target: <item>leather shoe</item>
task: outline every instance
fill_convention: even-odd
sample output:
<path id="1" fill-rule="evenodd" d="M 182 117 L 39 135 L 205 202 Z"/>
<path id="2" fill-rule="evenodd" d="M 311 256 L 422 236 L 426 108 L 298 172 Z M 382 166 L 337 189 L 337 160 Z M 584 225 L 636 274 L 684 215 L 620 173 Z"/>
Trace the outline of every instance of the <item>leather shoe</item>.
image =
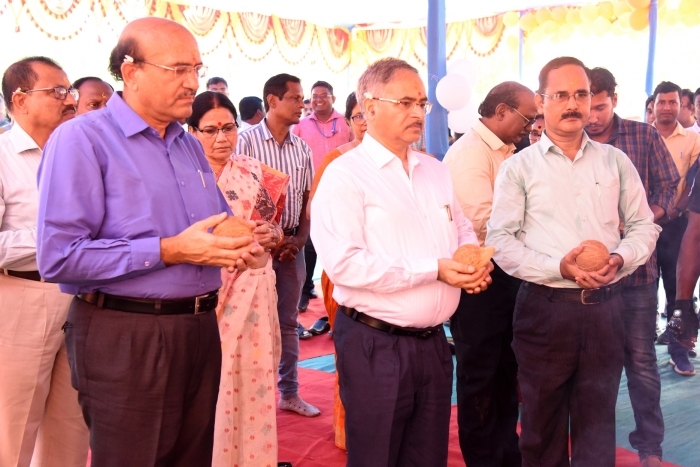
<path id="1" fill-rule="evenodd" d="M 312 289 L 308 294 L 309 299 L 315 299 L 319 298 L 319 297 L 315 290 Z"/>
<path id="2" fill-rule="evenodd" d="M 308 330 L 312 335 L 319 335 L 328 332 L 330 329 L 330 325 L 328 321 L 328 317 L 324 317 L 317 320 Z"/>
<path id="3" fill-rule="evenodd" d="M 301 295 L 298 305 L 298 311 L 302 313 L 307 311 L 307 310 L 309 303 L 309 297 L 305 295 Z"/>
<path id="4" fill-rule="evenodd" d="M 312 338 L 313 336 L 309 331 L 300 324 L 298 324 L 298 329 L 299 339 L 302 340 L 306 340 Z"/>

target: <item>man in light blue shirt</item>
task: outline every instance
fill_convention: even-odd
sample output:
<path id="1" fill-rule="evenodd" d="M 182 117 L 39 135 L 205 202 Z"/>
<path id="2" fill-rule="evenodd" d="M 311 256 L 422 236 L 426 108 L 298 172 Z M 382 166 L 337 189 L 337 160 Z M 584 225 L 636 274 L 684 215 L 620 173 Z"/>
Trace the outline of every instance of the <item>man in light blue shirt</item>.
<path id="1" fill-rule="evenodd" d="M 540 141 L 504 162 L 495 183 L 493 208 L 485 244 L 496 247 L 494 259 L 504 271 L 523 280 L 515 305 L 513 329 L 513 347 L 519 368 L 519 380 L 523 397 L 520 446 L 524 466 L 568 464 L 568 437 L 571 432 L 572 464 L 611 467 L 615 465 L 615 406 L 624 356 L 623 305 L 619 281 L 647 261 L 653 250 L 660 229 L 655 225 L 639 175 L 628 157 L 618 149 L 589 140 L 583 129 L 590 112 L 590 80 L 583 63 L 572 57 L 562 57 L 551 61 L 541 70 L 535 102 L 545 121 L 545 130 Z M 603 243 L 611 253 L 605 266 L 596 271 L 586 272 L 576 264 L 583 240 L 596 240 Z"/>

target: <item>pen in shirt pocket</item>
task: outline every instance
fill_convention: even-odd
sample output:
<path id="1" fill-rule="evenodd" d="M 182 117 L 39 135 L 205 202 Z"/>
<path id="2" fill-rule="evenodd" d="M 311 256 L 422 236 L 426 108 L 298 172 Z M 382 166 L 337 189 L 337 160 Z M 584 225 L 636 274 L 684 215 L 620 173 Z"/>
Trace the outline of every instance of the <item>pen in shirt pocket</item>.
<path id="1" fill-rule="evenodd" d="M 448 203 L 448 205 L 445 205 L 444 208 L 446 212 L 448 218 L 451 223 L 453 220 L 452 214 L 451 211 L 451 207 Z"/>

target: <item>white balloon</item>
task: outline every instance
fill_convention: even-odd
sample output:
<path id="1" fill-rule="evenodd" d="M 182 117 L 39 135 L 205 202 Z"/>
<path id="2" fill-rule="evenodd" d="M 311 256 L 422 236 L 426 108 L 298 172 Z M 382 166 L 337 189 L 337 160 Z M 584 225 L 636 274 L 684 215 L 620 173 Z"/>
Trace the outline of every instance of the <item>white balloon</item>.
<path id="1" fill-rule="evenodd" d="M 465 76 L 470 84 L 474 84 L 477 82 L 478 74 L 477 66 L 471 61 L 467 59 L 460 59 L 451 63 L 447 70 L 447 75 L 457 74 Z"/>
<path id="2" fill-rule="evenodd" d="M 448 127 L 453 131 L 457 133 L 466 133 L 477 122 L 479 117 L 476 106 L 472 103 L 468 103 L 465 107 L 448 113 Z"/>
<path id="3" fill-rule="evenodd" d="M 441 106 L 450 111 L 460 109 L 467 105 L 471 96 L 471 88 L 465 76 L 457 74 L 444 76 L 438 83 L 436 89 L 436 97 Z"/>

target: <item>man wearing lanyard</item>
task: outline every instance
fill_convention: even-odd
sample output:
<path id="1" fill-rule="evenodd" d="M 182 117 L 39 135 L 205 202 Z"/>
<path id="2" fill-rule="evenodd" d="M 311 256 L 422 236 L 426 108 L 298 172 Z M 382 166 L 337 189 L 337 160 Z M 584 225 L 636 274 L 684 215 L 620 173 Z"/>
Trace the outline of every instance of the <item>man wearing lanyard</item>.
<path id="1" fill-rule="evenodd" d="M 59 283 L 62 291 L 74 295 L 64 328 L 72 379 L 89 430 L 93 466 L 165 465 L 172 466 L 211 466 L 215 412 L 221 367 L 221 349 L 216 314 L 217 294 L 221 284 L 221 267 L 244 269 L 264 252 L 249 236 L 236 239 L 215 236 L 207 232 L 230 214 L 199 143 L 177 123 L 190 115 L 199 79 L 206 75 L 194 36 L 181 25 L 161 18 L 142 18 L 127 24 L 110 56 L 110 72 L 125 84 L 123 92 L 113 95 L 104 109 L 90 112 L 59 127 L 49 139 L 39 171 L 38 267 L 44 278 Z"/>
<path id="2" fill-rule="evenodd" d="M 325 155 L 340 146 L 355 139 L 343 116 L 332 107 L 336 99 L 333 93 L 333 87 L 325 81 L 318 81 L 312 87 L 311 102 L 313 113 L 299 122 L 291 131 L 305 141 L 311 147 L 314 170 L 317 170 Z M 306 311 L 310 299 L 318 296 L 314 293 L 313 274 L 316 263 L 316 252 L 310 237 L 305 246 L 304 253 L 306 264 L 306 277 L 302 290 L 299 305 L 299 311 Z M 309 331 L 313 333 L 325 332 L 328 328 L 327 318 L 318 321 Z"/>
<path id="3" fill-rule="evenodd" d="M 309 220 L 306 214 L 307 201 L 313 178 L 313 171 L 309 146 L 289 130 L 292 125 L 299 123 L 303 107 L 303 91 L 299 78 L 286 74 L 280 74 L 268 79 L 263 88 L 264 105 L 267 115 L 258 125 L 240 134 L 236 152 L 259 160 L 263 163 L 290 176 L 281 223 L 285 237 L 273 252 L 273 268 L 276 274 L 279 319 L 282 342 L 282 353 L 279 371 L 280 408 L 311 417 L 319 415 L 319 410 L 301 399 L 298 393 L 298 379 L 297 364 L 299 355 L 298 310 L 297 306 L 305 272 L 304 254 L 298 254 L 303 248 L 309 234 Z"/>

